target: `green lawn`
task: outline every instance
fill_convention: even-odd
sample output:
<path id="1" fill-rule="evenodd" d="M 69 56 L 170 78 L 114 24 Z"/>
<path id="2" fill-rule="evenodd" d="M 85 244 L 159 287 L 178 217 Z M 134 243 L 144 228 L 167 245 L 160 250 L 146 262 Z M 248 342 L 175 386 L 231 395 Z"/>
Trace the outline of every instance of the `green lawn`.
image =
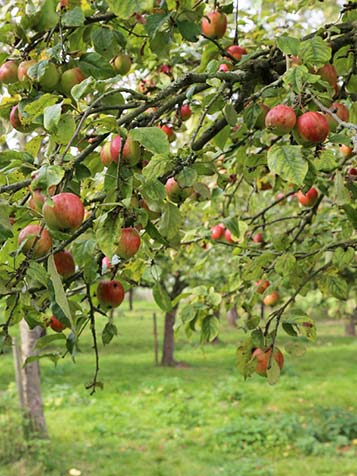
<path id="1" fill-rule="evenodd" d="M 26 452 L 21 434 L 16 410 L 17 399 L 10 353 L 0 357 L 0 476 L 62 476 L 71 474 L 90 476 L 357 476 L 357 405 L 356 401 L 357 379 L 357 340 L 342 337 L 343 324 L 319 324 L 319 340 L 309 347 L 307 354 L 300 358 L 287 357 L 282 379 L 272 388 L 258 375 L 245 382 L 235 369 L 235 346 L 239 337 L 239 331 L 225 328 L 221 335 L 222 343 L 201 348 L 194 342 L 189 343 L 182 334 L 178 336 L 176 358 L 189 363 L 189 367 L 166 369 L 153 366 L 152 303 L 136 302 L 135 312 L 123 311 L 116 319 L 120 334 L 110 345 L 101 350 L 101 379 L 106 387 L 91 398 L 83 386 L 91 379 L 94 361 L 89 335 L 86 335 L 76 366 L 67 358 L 55 367 L 49 362 L 42 361 L 43 393 L 51 443 L 34 443 Z M 162 317 L 159 312 L 160 331 L 162 327 Z"/>

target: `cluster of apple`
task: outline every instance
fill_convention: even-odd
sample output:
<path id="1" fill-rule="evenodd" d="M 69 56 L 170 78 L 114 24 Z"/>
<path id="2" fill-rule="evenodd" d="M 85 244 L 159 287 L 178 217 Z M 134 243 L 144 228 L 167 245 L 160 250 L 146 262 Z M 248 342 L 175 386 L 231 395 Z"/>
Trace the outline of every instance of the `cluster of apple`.
<path id="1" fill-rule="evenodd" d="M 230 243 L 234 243 L 234 242 L 231 231 L 225 227 L 226 226 L 222 223 L 218 223 L 220 224 L 214 225 L 211 229 L 211 234 L 210 236 L 212 240 L 219 240 L 223 239 L 227 242 Z"/>

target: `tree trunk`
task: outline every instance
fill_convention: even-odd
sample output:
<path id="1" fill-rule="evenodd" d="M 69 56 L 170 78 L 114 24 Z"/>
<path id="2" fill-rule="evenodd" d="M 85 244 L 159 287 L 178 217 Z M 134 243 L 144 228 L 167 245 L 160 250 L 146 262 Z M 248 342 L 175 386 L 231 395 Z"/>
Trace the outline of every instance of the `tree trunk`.
<path id="1" fill-rule="evenodd" d="M 352 337 L 356 337 L 356 333 L 357 315 L 357 307 L 352 314 L 353 315 L 350 315 L 346 324 L 345 325 L 345 335 L 348 336 Z"/>
<path id="2" fill-rule="evenodd" d="M 174 329 L 175 319 L 177 310 L 177 306 L 171 311 L 166 313 L 165 316 L 164 334 L 163 347 L 163 351 L 161 363 L 162 366 L 175 366 L 177 363 L 174 357 Z"/>
<path id="3" fill-rule="evenodd" d="M 237 305 L 235 304 L 227 313 L 227 318 L 228 322 L 231 327 L 237 327 L 237 325 L 236 321 L 238 320 Z"/>
<path id="4" fill-rule="evenodd" d="M 24 410 L 27 421 L 26 429 L 28 437 L 34 437 L 47 438 L 48 436 L 43 407 L 41 391 L 40 370 L 39 361 L 35 361 L 28 364 L 21 369 L 22 376 L 21 377 L 23 389 L 23 394 Z M 28 356 L 35 355 L 34 347 L 41 333 L 41 327 L 37 327 L 31 330 L 24 319 L 20 322 L 21 342 L 21 358 L 23 364 Z"/>
<path id="5" fill-rule="evenodd" d="M 133 309 L 133 304 L 134 290 L 132 287 L 129 291 L 129 310 L 132 311 Z"/>

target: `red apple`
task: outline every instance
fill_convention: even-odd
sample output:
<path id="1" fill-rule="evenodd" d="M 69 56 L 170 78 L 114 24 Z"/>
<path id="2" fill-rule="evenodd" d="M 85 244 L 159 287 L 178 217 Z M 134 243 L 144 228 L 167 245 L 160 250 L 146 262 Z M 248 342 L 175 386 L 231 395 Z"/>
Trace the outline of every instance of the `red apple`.
<path id="1" fill-rule="evenodd" d="M 53 256 L 56 268 L 58 273 L 65 278 L 67 278 L 71 276 L 75 273 L 75 264 L 74 259 L 71 253 L 67 251 L 63 250 L 56 253 Z"/>
<path id="2" fill-rule="evenodd" d="M 272 350 L 271 349 L 263 350 L 259 348 L 254 350 L 252 355 L 257 361 L 256 370 L 255 368 L 256 373 L 264 377 L 268 376 L 267 375 L 267 371 Z M 278 348 L 274 348 L 273 358 L 277 363 L 281 371 L 284 364 L 284 357 L 282 353 Z"/>
<path id="3" fill-rule="evenodd" d="M 110 257 L 105 256 L 104 258 L 103 256 L 102 262 L 102 266 L 106 271 L 106 269 L 110 269 L 112 267 L 111 262 L 109 258 Z"/>
<path id="4" fill-rule="evenodd" d="M 222 238 L 224 233 L 225 233 L 225 228 L 224 224 L 221 223 L 216 225 L 211 228 L 211 239 L 214 240 L 218 240 Z"/>
<path id="5" fill-rule="evenodd" d="M 173 142 L 175 140 L 176 136 L 175 132 L 174 131 L 173 126 L 166 124 L 163 125 L 159 128 L 167 135 L 169 142 Z"/>
<path id="6" fill-rule="evenodd" d="M 257 287 L 256 291 L 260 294 L 263 294 L 264 292 L 270 284 L 269 281 L 265 280 L 260 280 L 255 283 Z"/>
<path id="7" fill-rule="evenodd" d="M 219 72 L 227 72 L 231 70 L 232 68 L 232 66 L 225 63 L 224 63 L 220 64 L 220 65 L 218 69 Z"/>
<path id="8" fill-rule="evenodd" d="M 64 324 L 53 315 L 52 315 L 50 319 L 49 326 L 50 324 L 51 329 L 58 333 L 63 331 L 66 327 L 66 325 Z"/>
<path id="9" fill-rule="evenodd" d="M 191 109 L 189 105 L 190 104 L 183 104 L 180 109 L 180 114 L 183 121 L 185 121 L 189 119 L 191 117 L 192 113 Z"/>
<path id="10" fill-rule="evenodd" d="M 232 45 L 226 48 L 227 53 L 228 53 L 232 56 L 238 61 L 242 58 L 243 55 L 247 54 L 247 52 L 245 48 L 238 45 Z"/>
<path id="11" fill-rule="evenodd" d="M 140 236 L 138 232 L 135 228 L 131 227 L 121 228 L 121 233 L 118 242 L 118 246 L 116 250 L 116 254 L 120 257 L 124 259 L 128 259 L 135 255 L 139 249 L 141 244 L 141 240 Z"/>
<path id="12" fill-rule="evenodd" d="M 42 208 L 46 198 L 45 197 L 40 190 L 35 190 L 32 192 L 32 196 L 29 202 L 29 207 L 33 210 L 41 214 Z"/>
<path id="13" fill-rule="evenodd" d="M 67 70 L 62 74 L 60 81 L 60 85 L 63 92 L 68 96 L 70 96 L 72 87 L 76 85 L 81 83 L 85 78 L 84 74 L 82 72 L 79 67 L 75 67 Z"/>
<path id="14" fill-rule="evenodd" d="M 84 218 L 84 207 L 78 196 L 72 193 L 65 192 L 52 196 L 52 204 L 45 203 L 42 210 L 45 221 L 49 228 L 62 231 L 72 231 L 79 227 L 82 223 Z"/>
<path id="15" fill-rule="evenodd" d="M 316 202 L 318 198 L 318 191 L 314 188 L 310 188 L 308 192 L 305 194 L 301 191 L 297 192 L 297 197 L 300 204 L 305 207 L 312 207 Z"/>
<path id="16" fill-rule="evenodd" d="M 295 112 L 291 107 L 281 104 L 272 108 L 267 114 L 265 118 L 265 125 L 270 131 L 279 136 L 290 132 L 294 127 L 296 123 L 296 116 Z"/>
<path id="17" fill-rule="evenodd" d="M 330 107 L 329 109 L 340 119 L 345 122 L 347 122 L 349 118 L 349 111 L 345 105 L 341 103 L 334 102 Z M 327 120 L 329 127 L 330 130 L 334 132 L 337 128 L 338 124 L 336 120 L 328 113 L 326 113 L 325 116 Z"/>
<path id="18" fill-rule="evenodd" d="M 357 168 L 353 167 L 348 170 L 348 175 L 354 180 L 356 180 L 357 176 Z"/>
<path id="19" fill-rule="evenodd" d="M 18 81 L 18 68 L 17 63 L 14 63 L 16 62 L 10 60 L 10 61 L 5 62 L 0 68 L 0 82 L 5 84 L 9 84 L 14 83 Z"/>
<path id="20" fill-rule="evenodd" d="M 264 243 L 264 235 L 262 233 L 258 233 L 253 236 L 253 241 L 256 243 Z"/>
<path id="21" fill-rule="evenodd" d="M 346 158 L 348 158 L 352 156 L 353 152 L 353 148 L 343 144 L 340 147 L 340 151 L 342 155 Z"/>
<path id="22" fill-rule="evenodd" d="M 115 72 L 121 75 L 125 75 L 130 71 L 132 63 L 130 56 L 125 54 L 121 54 L 113 58 L 112 63 L 113 68 Z"/>
<path id="23" fill-rule="evenodd" d="M 115 280 L 104 280 L 99 283 L 97 289 L 97 298 L 100 304 L 106 307 L 118 307 L 123 301 L 125 293 L 124 289 L 122 285 L 119 281 Z"/>
<path id="24" fill-rule="evenodd" d="M 26 254 L 32 250 L 32 255 L 35 259 L 46 255 L 50 251 L 52 244 L 52 239 L 49 233 L 46 229 L 42 229 L 41 225 L 31 224 L 22 229 L 18 237 L 18 243 L 19 247 L 26 239 L 26 242 L 22 248 L 22 251 Z"/>
<path id="25" fill-rule="evenodd" d="M 234 239 L 233 239 L 231 231 L 228 229 L 226 229 L 224 233 L 225 240 L 229 243 L 234 243 Z"/>
<path id="26" fill-rule="evenodd" d="M 263 303 L 268 306 L 273 306 L 279 302 L 280 300 L 280 296 L 278 292 L 277 291 L 273 291 L 272 293 L 265 296 L 263 300 Z"/>
<path id="27" fill-rule="evenodd" d="M 170 76 L 172 75 L 172 68 L 171 66 L 167 64 L 160 65 L 159 72 L 167 75 Z"/>
<path id="28" fill-rule="evenodd" d="M 29 61 L 24 61 L 19 64 L 18 69 L 18 80 L 21 81 L 25 81 L 26 79 L 30 79 L 28 75 L 28 70 L 37 63 L 36 60 L 27 60 Z"/>
<path id="29" fill-rule="evenodd" d="M 324 142 L 327 137 L 329 133 L 329 126 L 327 121 L 324 115 L 318 112 L 307 112 L 299 116 L 296 124 L 297 140 L 304 145 L 309 145 L 318 144 Z"/>
<path id="30" fill-rule="evenodd" d="M 33 131 L 36 127 L 36 125 L 28 124 L 30 125 L 24 125 L 22 121 L 23 117 L 19 109 L 18 105 L 16 105 L 12 107 L 9 118 L 9 121 L 13 128 L 20 132 L 25 133 L 27 133 Z"/>
<path id="31" fill-rule="evenodd" d="M 222 38 L 226 32 L 227 26 L 227 19 L 226 15 L 218 11 L 214 11 L 207 14 L 202 18 L 201 27 L 202 34 L 209 38 L 216 39 Z"/>
<path id="32" fill-rule="evenodd" d="M 179 203 L 183 201 L 190 196 L 193 192 L 193 187 L 183 187 L 185 188 L 180 187 L 176 181 L 173 177 L 168 179 L 165 185 L 165 189 L 168 197 L 172 202 Z"/>
<path id="33" fill-rule="evenodd" d="M 106 142 L 102 148 L 101 147 L 100 155 L 101 163 L 102 161 L 103 165 L 107 166 L 112 162 L 111 147 L 111 142 Z"/>
<path id="34" fill-rule="evenodd" d="M 317 73 L 323 80 L 327 82 L 335 89 L 335 93 L 339 92 L 338 91 L 337 80 L 337 73 L 335 67 L 331 64 L 328 63 L 322 67 L 317 70 Z"/>

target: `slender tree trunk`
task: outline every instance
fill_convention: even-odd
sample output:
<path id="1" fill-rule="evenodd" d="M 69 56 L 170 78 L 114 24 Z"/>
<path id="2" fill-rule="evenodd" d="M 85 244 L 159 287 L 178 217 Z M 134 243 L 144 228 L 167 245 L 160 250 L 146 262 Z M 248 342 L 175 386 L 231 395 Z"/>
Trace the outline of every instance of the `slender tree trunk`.
<path id="1" fill-rule="evenodd" d="M 356 333 L 357 315 L 357 307 L 349 317 L 347 322 L 345 325 L 345 335 L 347 336 L 356 337 Z"/>
<path id="2" fill-rule="evenodd" d="M 23 389 L 23 394 L 24 410 L 27 421 L 27 435 L 43 438 L 47 438 L 48 436 L 43 407 L 41 391 L 40 370 L 39 361 L 34 361 L 21 368 L 21 378 Z M 21 342 L 21 352 L 22 364 L 29 356 L 37 354 L 34 347 L 41 333 L 41 327 L 37 327 L 31 330 L 24 319 L 20 322 Z"/>
<path id="3" fill-rule="evenodd" d="M 164 336 L 163 347 L 163 351 L 161 363 L 164 366 L 174 366 L 178 363 L 174 358 L 174 327 L 177 309 L 177 306 L 171 311 L 165 314 Z"/>
<path id="4" fill-rule="evenodd" d="M 134 290 L 132 287 L 129 291 L 129 310 L 132 311 L 133 309 L 133 304 Z"/>
<path id="5" fill-rule="evenodd" d="M 238 320 L 237 305 L 235 304 L 227 313 L 227 318 L 228 322 L 231 327 L 237 327 L 237 323 L 236 321 Z"/>

